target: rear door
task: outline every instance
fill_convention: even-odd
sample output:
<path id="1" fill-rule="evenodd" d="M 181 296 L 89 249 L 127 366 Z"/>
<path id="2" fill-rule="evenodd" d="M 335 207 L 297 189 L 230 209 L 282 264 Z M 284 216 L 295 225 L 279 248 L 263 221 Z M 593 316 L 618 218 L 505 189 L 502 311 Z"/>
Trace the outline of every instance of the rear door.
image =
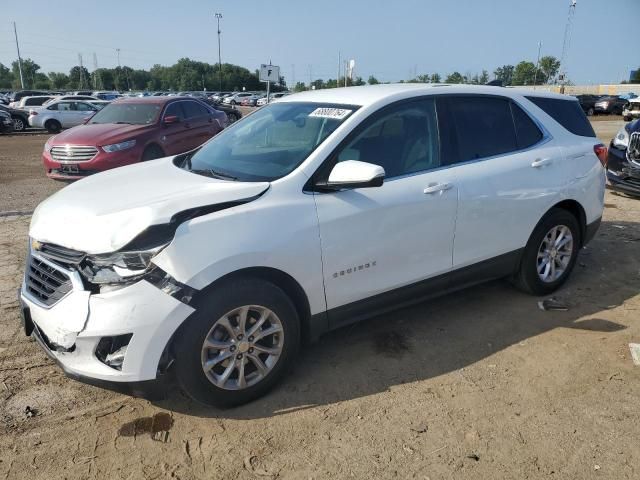
<path id="1" fill-rule="evenodd" d="M 74 125 L 78 125 L 83 123 L 94 115 L 97 110 L 94 106 L 86 102 L 78 101 L 74 102 L 75 106 L 75 110 Z"/>
<path id="2" fill-rule="evenodd" d="M 471 95 L 467 96 L 449 96 L 438 99 L 439 123 L 442 135 L 446 138 L 446 161 L 452 165 L 459 191 L 459 201 L 453 252 L 453 267 L 459 268 L 495 258 L 497 268 L 511 268 L 510 262 L 517 258 L 519 249 L 525 246 L 533 229 L 544 213 L 561 198 L 565 177 L 561 151 L 549 139 L 528 113 L 510 99 L 494 96 Z"/>
<path id="3" fill-rule="evenodd" d="M 67 128 L 76 125 L 75 121 L 75 117 L 77 114 L 74 110 L 74 102 L 70 101 L 61 101 L 51 107 L 56 107 L 53 111 L 57 112 L 52 116 L 59 121 L 64 128 Z"/>
<path id="4" fill-rule="evenodd" d="M 188 149 L 196 148 L 213 136 L 217 131 L 217 122 L 215 122 L 210 112 L 205 106 L 198 102 L 190 100 L 183 101 L 183 107 L 185 111 L 186 118 L 185 122 L 189 124 L 190 129 L 189 132 L 190 134 L 187 142 L 189 146 Z"/>

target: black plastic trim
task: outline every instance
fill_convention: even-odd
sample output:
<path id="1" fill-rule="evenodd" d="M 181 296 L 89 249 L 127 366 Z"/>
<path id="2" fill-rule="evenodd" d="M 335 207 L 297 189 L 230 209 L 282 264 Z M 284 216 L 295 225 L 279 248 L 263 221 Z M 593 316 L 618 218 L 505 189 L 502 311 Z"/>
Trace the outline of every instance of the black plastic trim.
<path id="1" fill-rule="evenodd" d="M 588 244 L 595 236 L 601 224 L 602 218 L 603 217 L 599 217 L 598 219 L 592 222 L 586 226 L 585 231 L 584 240 L 582 243 L 583 246 Z"/>

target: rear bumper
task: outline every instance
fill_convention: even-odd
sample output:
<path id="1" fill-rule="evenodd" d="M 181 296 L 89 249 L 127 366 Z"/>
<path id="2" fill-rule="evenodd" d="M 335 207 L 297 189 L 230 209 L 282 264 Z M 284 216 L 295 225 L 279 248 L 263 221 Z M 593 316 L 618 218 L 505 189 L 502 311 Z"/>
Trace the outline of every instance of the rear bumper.
<path id="1" fill-rule="evenodd" d="M 49 178 L 61 180 L 77 180 L 96 173 L 107 170 L 136 163 L 142 160 L 143 146 L 137 146 L 130 149 L 118 152 L 108 153 L 98 147 L 98 154 L 92 159 L 88 161 L 78 162 L 56 162 L 47 151 L 43 151 L 42 158 L 46 173 Z"/>

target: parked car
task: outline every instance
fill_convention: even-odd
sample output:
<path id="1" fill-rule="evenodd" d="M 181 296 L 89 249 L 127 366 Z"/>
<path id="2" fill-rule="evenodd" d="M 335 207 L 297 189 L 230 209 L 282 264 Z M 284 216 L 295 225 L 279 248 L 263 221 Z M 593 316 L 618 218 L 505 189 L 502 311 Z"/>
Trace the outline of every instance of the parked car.
<path id="1" fill-rule="evenodd" d="M 623 126 L 612 140 L 609 147 L 607 163 L 607 179 L 611 188 L 624 193 L 635 196 L 640 196 L 640 118 Z"/>
<path id="2" fill-rule="evenodd" d="M 217 103 L 213 100 L 204 98 L 206 99 L 200 99 L 213 108 L 220 111 L 224 112 L 226 114 L 228 123 L 229 125 L 239 120 L 242 116 L 241 111 L 234 106 L 230 106 Z"/>
<path id="3" fill-rule="evenodd" d="M 51 133 L 57 133 L 66 128 L 70 128 L 81 124 L 94 115 L 98 111 L 97 107 L 86 101 L 70 100 L 56 100 L 39 109 L 30 109 L 28 122 L 31 127 L 38 128 L 44 128 Z"/>
<path id="4" fill-rule="evenodd" d="M 50 92 L 39 90 L 22 90 L 13 92 L 9 98 L 11 102 L 19 102 L 23 97 L 30 96 L 51 96 Z"/>
<path id="5" fill-rule="evenodd" d="M 630 121 L 636 118 L 640 118 L 640 98 L 629 99 L 628 103 L 624 106 L 622 114 L 624 121 Z"/>
<path id="6" fill-rule="evenodd" d="M 595 114 L 596 110 L 595 109 L 595 103 L 603 97 L 599 95 L 584 94 L 582 95 L 576 95 L 581 107 L 587 116 L 591 116 Z"/>
<path id="7" fill-rule="evenodd" d="M 97 91 L 92 93 L 92 97 L 93 96 L 101 100 L 111 101 L 122 97 L 122 96 L 119 92 L 113 91 Z"/>
<path id="8" fill-rule="evenodd" d="M 269 102 L 273 102 L 278 100 L 290 94 L 290 92 L 278 92 L 271 94 L 269 97 Z M 267 104 L 267 98 L 268 97 L 264 96 L 256 102 L 257 107 L 258 106 L 263 106 Z"/>
<path id="9" fill-rule="evenodd" d="M 73 378 L 126 389 L 133 382 L 136 389 L 162 381 L 169 369 L 184 391 L 200 402 L 224 406 L 237 405 L 265 394 L 294 364 L 301 341 L 392 308 L 493 278 L 510 277 L 520 289 L 535 295 L 549 295 L 568 279 L 580 250 L 596 233 L 602 216 L 605 185 L 604 164 L 606 153 L 576 100 L 557 95 L 483 86 L 428 86 L 405 84 L 319 90 L 293 95 L 258 110 L 197 149 L 178 156 L 121 168 L 85 179 L 56 193 L 37 207 L 30 224 L 30 251 L 20 295 L 27 334 L 33 334 L 48 354 Z M 123 103 L 107 106 L 99 115 Z"/>
<path id="10" fill-rule="evenodd" d="M 243 99 L 252 96 L 253 94 L 249 92 L 239 92 L 241 93 L 237 93 L 224 97 L 222 101 L 223 104 L 235 105 L 240 104 Z"/>
<path id="11" fill-rule="evenodd" d="M 19 109 L 28 109 L 41 106 L 45 103 L 55 97 L 48 96 L 27 96 L 23 97 L 18 101 L 11 102 L 8 107 Z"/>
<path id="12" fill-rule="evenodd" d="M 10 114 L 4 110 L 0 109 L 0 133 L 10 133 L 14 131 L 13 120 Z"/>
<path id="13" fill-rule="evenodd" d="M 250 106 L 254 107 L 257 105 L 257 101 L 262 98 L 266 97 L 266 95 L 260 94 L 253 94 L 253 95 L 246 97 L 243 98 L 240 103 L 244 106 Z"/>
<path id="14" fill-rule="evenodd" d="M 601 114 L 606 114 L 621 115 L 625 104 L 629 101 L 625 99 L 617 96 L 606 96 L 601 98 L 595 103 L 594 107 L 596 113 Z"/>
<path id="15" fill-rule="evenodd" d="M 111 103 L 99 111 L 84 125 L 64 132 L 48 140 L 43 151 L 43 161 L 46 173 L 50 178 L 68 180 L 79 179 L 100 171 L 180 153 L 194 149 L 222 130 L 227 122 L 225 114 L 195 99 L 168 97 L 146 97 L 140 98 L 122 99 Z"/>
<path id="16" fill-rule="evenodd" d="M 99 100 L 97 97 L 89 95 L 61 95 L 59 96 L 52 97 L 47 101 L 42 105 L 49 103 L 50 102 L 61 100 L 77 100 L 90 101 Z"/>
<path id="17" fill-rule="evenodd" d="M 9 113 L 13 121 L 13 125 L 14 131 L 24 131 L 28 126 L 28 118 L 29 114 L 26 110 L 14 109 L 4 105 L 0 105 L 0 111 L 3 111 Z"/>

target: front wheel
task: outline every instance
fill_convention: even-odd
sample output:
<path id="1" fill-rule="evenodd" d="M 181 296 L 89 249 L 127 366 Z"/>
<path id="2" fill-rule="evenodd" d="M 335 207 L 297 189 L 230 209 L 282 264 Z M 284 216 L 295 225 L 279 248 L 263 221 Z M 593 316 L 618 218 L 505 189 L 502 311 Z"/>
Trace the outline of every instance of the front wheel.
<path id="1" fill-rule="evenodd" d="M 22 118 L 15 116 L 17 117 L 13 117 L 14 131 L 24 131 L 26 128 L 25 122 Z"/>
<path id="2" fill-rule="evenodd" d="M 164 156 L 164 153 L 160 147 L 156 145 L 152 145 L 147 147 L 144 151 L 142 156 L 141 161 L 146 161 L 161 158 Z"/>
<path id="3" fill-rule="evenodd" d="M 234 123 L 239 119 L 238 115 L 234 112 L 229 112 L 227 115 L 229 125 Z"/>
<path id="4" fill-rule="evenodd" d="M 594 108 L 589 108 L 586 113 L 588 117 L 589 116 L 593 116 L 595 112 Z"/>
<path id="5" fill-rule="evenodd" d="M 253 279 L 240 279 L 218 287 L 197 303 L 196 311 L 190 318 L 176 344 L 176 376 L 183 390 L 192 398 L 207 405 L 229 407 L 246 403 L 263 395 L 274 386 L 287 370 L 296 356 L 300 340 L 299 320 L 295 307 L 287 295 L 278 286 L 265 281 Z"/>
<path id="6" fill-rule="evenodd" d="M 61 123 L 56 120 L 48 120 L 44 125 L 44 126 L 49 133 L 59 133 L 62 129 Z"/>
<path id="7" fill-rule="evenodd" d="M 572 213 L 562 209 L 552 209 L 537 225 L 528 242 L 523 254 L 519 270 L 515 275 L 514 282 L 519 289 L 534 295 L 547 295 L 559 288 L 566 280 L 574 267 L 580 246 L 580 229 L 578 221 Z"/>

